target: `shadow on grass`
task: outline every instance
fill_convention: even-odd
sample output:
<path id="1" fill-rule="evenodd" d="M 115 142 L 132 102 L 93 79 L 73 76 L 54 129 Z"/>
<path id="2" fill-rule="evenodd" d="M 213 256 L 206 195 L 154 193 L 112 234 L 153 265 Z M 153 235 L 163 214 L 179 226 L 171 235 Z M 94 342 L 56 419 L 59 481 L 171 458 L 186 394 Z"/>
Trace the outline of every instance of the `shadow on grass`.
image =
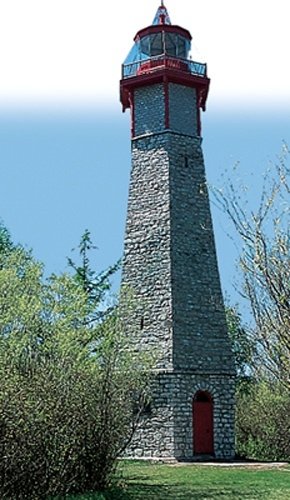
<path id="1" fill-rule="evenodd" d="M 257 490 L 250 487 L 246 491 L 238 488 L 189 488 L 180 484 L 167 486 L 161 485 L 140 485 L 136 484 L 123 489 L 115 489 L 107 491 L 103 493 L 95 493 L 65 497 L 54 497 L 54 500 L 75 500 L 216 500 L 220 499 L 227 500 L 263 500 L 267 499 L 284 500 L 289 499 L 290 497 L 284 494 L 272 497 L 270 492 L 266 490 Z"/>
<path id="2" fill-rule="evenodd" d="M 268 498 L 266 492 L 258 491 L 251 491 L 251 487 L 247 492 L 239 490 L 235 488 L 201 488 L 197 487 L 193 488 L 189 488 L 185 485 L 175 484 L 169 486 L 156 484 L 154 485 L 134 484 L 122 489 L 115 489 L 104 493 L 87 495 L 79 497 L 71 497 L 71 500 L 77 499 L 82 500 L 204 500 L 215 500 L 222 498 L 225 500 L 235 499 L 252 500 L 260 500 Z"/>
<path id="3" fill-rule="evenodd" d="M 263 500 L 267 499 L 276 500 L 290 500 L 289 478 L 287 473 L 279 471 L 247 470 L 221 470 L 210 468 L 171 468 L 163 466 L 141 466 L 137 464 L 123 469 L 118 477 L 114 487 L 102 493 L 87 494 L 65 497 L 69 500 L 220 500 Z"/>
<path id="4" fill-rule="evenodd" d="M 181 485 L 171 485 L 169 486 L 156 484 L 152 485 L 136 484 L 135 482 L 134 486 L 128 486 L 125 490 L 117 492 L 111 492 L 114 494 L 104 497 L 108 500 L 152 500 L 190 500 L 201 500 L 204 496 L 204 492 L 198 491 L 189 491 L 189 489 L 184 487 Z M 210 499 L 217 498 L 216 495 L 211 497 L 208 493 L 206 498 Z M 117 494 L 119 496 L 114 496 Z"/>

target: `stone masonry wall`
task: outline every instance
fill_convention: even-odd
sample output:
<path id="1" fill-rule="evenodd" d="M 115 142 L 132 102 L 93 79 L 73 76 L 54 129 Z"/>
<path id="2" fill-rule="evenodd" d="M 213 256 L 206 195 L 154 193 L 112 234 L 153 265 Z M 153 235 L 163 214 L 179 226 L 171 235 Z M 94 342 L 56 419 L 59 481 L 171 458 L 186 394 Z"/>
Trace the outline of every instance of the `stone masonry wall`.
<path id="1" fill-rule="evenodd" d="M 134 93 L 135 121 L 135 136 L 138 137 L 150 133 L 157 133 L 165 130 L 165 94 L 164 85 L 160 83 L 136 89 Z M 195 89 L 182 85 L 169 83 L 168 89 L 169 105 L 169 126 L 171 131 L 193 136 L 197 136 L 197 110 L 196 93 Z"/>
<path id="2" fill-rule="evenodd" d="M 134 318 L 130 320 L 140 343 L 149 346 L 157 346 L 162 352 L 159 368 L 175 368 L 179 370 L 201 371 L 205 370 L 209 373 L 234 373 L 233 358 L 227 333 L 224 310 L 217 265 L 207 190 L 205 183 L 204 165 L 199 139 L 167 132 L 137 139 L 133 142 L 132 149 L 133 166 L 129 196 L 123 271 L 123 283 L 130 287 L 136 298 L 138 305 Z"/>
<path id="3" fill-rule="evenodd" d="M 127 321 L 128 327 L 134 334 L 138 346 L 158 348 L 160 352 L 159 368 L 172 368 L 172 303 L 170 249 L 170 208 L 169 175 L 167 153 L 162 141 L 162 136 L 157 135 L 134 141 L 132 148 L 132 169 L 129 195 L 123 268 L 122 285 L 130 288 L 137 305 L 135 312 Z"/>
<path id="4" fill-rule="evenodd" d="M 172 134 L 167 147 L 169 166 L 171 219 L 170 217 L 171 239 L 171 266 L 174 336 L 173 357 L 175 368 L 179 370 L 189 369 L 195 371 L 205 370 L 209 373 L 234 373 L 234 362 L 227 330 L 215 248 L 214 238 L 201 144 L 200 139 Z"/>
<path id="5" fill-rule="evenodd" d="M 164 130 L 164 90 L 161 84 L 136 89 L 134 96 L 135 110 L 135 136 L 132 141 L 132 167 L 129 194 L 122 281 L 122 287 L 129 287 L 135 298 L 137 306 L 126 319 L 127 328 L 134 334 L 136 349 L 151 349 L 159 353 L 154 384 L 151 415 L 144 415 L 140 428 L 127 452 L 127 456 L 190 459 L 193 455 L 192 400 L 198 389 L 208 391 L 214 400 L 214 436 L 215 456 L 219 458 L 232 458 L 234 453 L 234 366 L 230 343 L 227 335 L 225 317 L 219 277 L 201 144 L 201 138 L 197 136 L 197 116 L 195 102 L 195 91 L 176 84 L 169 84 L 170 130 Z"/>
<path id="6" fill-rule="evenodd" d="M 149 133 L 155 132 L 159 132 L 164 129 L 164 116 L 165 112 L 164 89 L 162 84 L 155 84 L 135 90 L 134 95 L 135 117 L 135 135 L 138 136 Z"/>
<path id="7" fill-rule="evenodd" d="M 141 419 L 140 425 L 127 452 L 127 456 L 143 458 L 169 458 L 174 457 L 181 460 L 192 460 L 194 456 L 193 436 L 194 432 L 193 425 L 193 399 L 196 392 L 200 390 L 209 392 L 213 396 L 214 420 L 214 442 L 215 458 L 222 459 L 232 459 L 235 455 L 234 432 L 234 394 L 235 382 L 234 377 L 214 375 L 194 374 L 176 372 L 169 374 L 160 374 L 156 377 L 151 408 L 151 415 L 144 415 Z"/>
<path id="8" fill-rule="evenodd" d="M 170 83 L 169 86 L 169 116 L 170 130 L 188 135 L 195 136 L 197 135 L 197 110 L 196 93 L 195 89 L 182 85 Z"/>

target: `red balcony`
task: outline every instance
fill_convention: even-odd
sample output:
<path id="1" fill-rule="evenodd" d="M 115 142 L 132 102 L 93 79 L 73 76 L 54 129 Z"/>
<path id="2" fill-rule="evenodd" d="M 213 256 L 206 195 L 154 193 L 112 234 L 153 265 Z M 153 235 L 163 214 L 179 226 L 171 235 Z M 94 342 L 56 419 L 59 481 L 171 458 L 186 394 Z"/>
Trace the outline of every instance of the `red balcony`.
<path id="1" fill-rule="evenodd" d="M 184 59 L 173 57 L 163 54 L 143 60 L 125 64 L 122 65 L 122 79 L 125 79 L 141 75 L 151 74 L 161 69 L 173 69 L 185 73 L 202 77 L 207 77 L 207 71 L 206 64 L 195 62 L 189 59 Z"/>

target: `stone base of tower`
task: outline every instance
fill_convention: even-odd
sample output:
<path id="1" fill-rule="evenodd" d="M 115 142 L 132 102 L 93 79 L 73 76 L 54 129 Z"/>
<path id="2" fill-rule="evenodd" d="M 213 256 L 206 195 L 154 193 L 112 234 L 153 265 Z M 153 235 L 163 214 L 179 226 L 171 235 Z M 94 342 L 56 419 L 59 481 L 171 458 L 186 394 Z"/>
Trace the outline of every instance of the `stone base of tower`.
<path id="1" fill-rule="evenodd" d="M 158 374 L 153 387 L 153 394 L 150 411 L 142 416 L 139 427 L 131 443 L 126 452 L 126 457 L 134 458 L 192 460 L 204 456 L 211 456 L 215 458 L 229 460 L 235 457 L 234 436 L 234 399 L 235 379 L 234 375 L 202 375 L 190 373 L 175 372 Z M 210 414 L 212 410 L 212 423 Z M 208 427 L 205 426 L 208 419 Z"/>

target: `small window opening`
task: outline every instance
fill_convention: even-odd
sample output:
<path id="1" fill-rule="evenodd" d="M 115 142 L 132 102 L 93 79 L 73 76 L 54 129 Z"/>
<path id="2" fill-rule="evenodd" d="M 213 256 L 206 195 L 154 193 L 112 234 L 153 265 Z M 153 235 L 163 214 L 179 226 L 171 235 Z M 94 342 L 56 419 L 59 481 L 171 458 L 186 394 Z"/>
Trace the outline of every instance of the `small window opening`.
<path id="1" fill-rule="evenodd" d="M 152 409 L 151 402 L 146 402 L 144 405 L 142 413 L 142 415 L 151 415 L 152 411 Z"/>
<path id="2" fill-rule="evenodd" d="M 142 315 L 140 322 L 140 329 L 143 330 L 144 326 L 144 318 Z"/>
<path id="3" fill-rule="evenodd" d="M 184 164 L 185 168 L 188 168 L 189 164 L 189 160 L 187 156 L 185 156 L 184 159 Z"/>
<path id="4" fill-rule="evenodd" d="M 147 400 L 144 400 L 144 397 L 140 396 L 134 400 L 133 405 L 133 415 L 138 416 L 150 416 L 152 413 L 152 408 L 151 401 Z"/>

